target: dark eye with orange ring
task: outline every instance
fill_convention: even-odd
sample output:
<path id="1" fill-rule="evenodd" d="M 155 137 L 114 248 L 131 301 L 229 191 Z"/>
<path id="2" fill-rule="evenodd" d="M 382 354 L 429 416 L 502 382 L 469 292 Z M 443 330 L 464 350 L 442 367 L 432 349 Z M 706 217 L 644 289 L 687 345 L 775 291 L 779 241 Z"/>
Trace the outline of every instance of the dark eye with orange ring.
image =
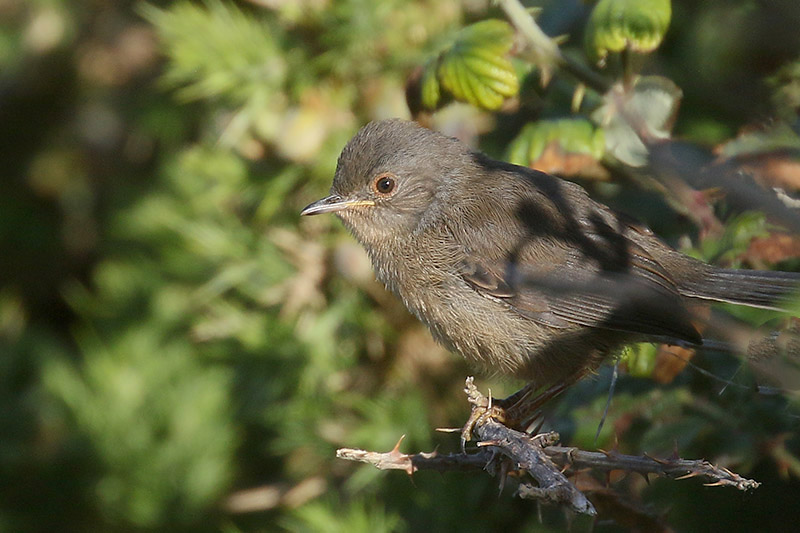
<path id="1" fill-rule="evenodd" d="M 388 195 L 392 193 L 396 187 L 396 183 L 394 177 L 390 175 L 385 174 L 380 176 L 374 181 L 373 186 L 375 191 L 379 194 L 384 195 Z"/>

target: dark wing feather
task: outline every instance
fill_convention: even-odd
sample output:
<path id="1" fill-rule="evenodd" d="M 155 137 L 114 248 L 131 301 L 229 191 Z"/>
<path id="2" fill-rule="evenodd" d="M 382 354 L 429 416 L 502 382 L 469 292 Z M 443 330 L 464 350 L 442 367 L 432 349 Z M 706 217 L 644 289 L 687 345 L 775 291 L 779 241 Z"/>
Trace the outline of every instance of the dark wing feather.
<path id="1" fill-rule="evenodd" d="M 488 264 L 470 260 L 465 262 L 463 276 L 473 289 L 483 294 L 503 301 L 522 316 L 548 326 L 562 328 L 574 324 L 700 344 L 702 339 L 692 323 L 675 285 L 661 266 L 642 250 L 632 244 L 628 264 L 623 271 L 603 271 L 577 257 L 545 272 L 520 262 L 512 262 Z"/>

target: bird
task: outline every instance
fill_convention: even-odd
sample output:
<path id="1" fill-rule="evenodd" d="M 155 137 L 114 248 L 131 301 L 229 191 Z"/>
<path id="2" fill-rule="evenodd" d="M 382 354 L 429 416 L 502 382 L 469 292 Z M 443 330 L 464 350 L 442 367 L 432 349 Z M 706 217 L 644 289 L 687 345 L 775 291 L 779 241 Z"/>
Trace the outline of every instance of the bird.
<path id="1" fill-rule="evenodd" d="M 429 328 L 435 339 L 485 372 L 524 379 L 527 391 L 551 387 L 562 389 L 584 377 L 627 344 L 642 341 L 698 346 L 704 343 L 690 310 L 694 302 L 724 302 L 768 309 L 781 309 L 798 290 L 799 273 L 720 268 L 689 257 L 666 244 L 646 227 L 596 201 L 578 184 L 526 167 L 495 160 L 456 139 L 402 119 L 388 119 L 368 123 L 346 144 L 339 158 L 329 195 L 303 208 L 301 216 L 335 213 L 366 251 L 379 281 L 400 298 L 410 312 Z"/>

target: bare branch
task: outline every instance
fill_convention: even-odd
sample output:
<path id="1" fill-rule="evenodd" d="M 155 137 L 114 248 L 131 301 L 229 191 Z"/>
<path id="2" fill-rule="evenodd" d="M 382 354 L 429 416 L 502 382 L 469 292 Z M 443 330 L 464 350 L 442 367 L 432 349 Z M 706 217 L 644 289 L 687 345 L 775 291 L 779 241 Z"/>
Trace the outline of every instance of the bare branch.
<path id="1" fill-rule="evenodd" d="M 528 474 L 536 481 L 537 486 L 521 483 L 516 493 L 521 497 L 562 505 L 576 512 L 592 515 L 597 514 L 591 502 L 567 477 L 564 472 L 592 469 L 602 471 L 620 470 L 644 475 L 653 474 L 678 480 L 694 477 L 706 478 L 708 486 L 728 486 L 743 490 L 756 489 L 760 483 L 743 477 L 725 468 L 716 466 L 704 460 L 667 459 L 619 454 L 613 451 L 590 452 L 571 447 L 558 446 L 559 434 L 552 432 L 533 436 L 507 427 L 491 417 L 472 417 L 476 422 L 471 431 L 480 439 L 477 451 L 444 455 L 437 452 L 405 454 L 398 451 L 402 438 L 390 452 L 376 452 L 345 448 L 337 450 L 337 457 L 346 460 L 364 462 L 383 470 L 402 470 L 410 475 L 420 470 L 447 471 L 463 471 L 484 470 L 494 476 L 505 477 L 509 469 Z M 468 377 L 467 390 L 472 395 L 476 394 L 474 387 Z M 481 409 L 479 405 L 473 404 L 475 409 Z"/>
<path id="2" fill-rule="evenodd" d="M 595 515 L 596 511 L 585 495 L 574 486 L 544 452 L 543 444 L 550 443 L 557 434 L 551 433 L 533 436 L 509 428 L 490 418 L 476 426 L 474 433 L 493 448 L 497 449 L 517 465 L 517 469 L 528 472 L 538 483 L 538 487 L 532 487 L 520 496 L 563 505 L 578 513 Z"/>
<path id="3" fill-rule="evenodd" d="M 705 460 L 670 459 L 664 460 L 646 456 L 637 456 L 625 455 L 614 452 L 591 452 L 569 447 L 555 446 L 549 446 L 544 450 L 547 455 L 554 463 L 563 467 L 569 466 L 573 469 L 582 469 L 586 468 L 604 471 L 620 470 L 642 474 L 653 474 L 678 480 L 696 477 L 704 478 L 708 480 L 707 486 L 731 486 L 743 491 L 758 488 L 760 484 L 754 480 L 745 478 L 725 468 L 716 466 Z"/>
<path id="4" fill-rule="evenodd" d="M 353 461 L 368 463 L 382 470 L 402 470 L 410 474 L 420 470 L 447 471 L 467 471 L 491 469 L 490 464 L 495 455 L 489 448 L 480 450 L 476 453 L 462 453 L 441 455 L 434 451 L 429 453 L 403 454 L 395 451 L 389 452 L 373 452 L 357 449 L 343 448 L 336 451 L 337 458 Z"/>

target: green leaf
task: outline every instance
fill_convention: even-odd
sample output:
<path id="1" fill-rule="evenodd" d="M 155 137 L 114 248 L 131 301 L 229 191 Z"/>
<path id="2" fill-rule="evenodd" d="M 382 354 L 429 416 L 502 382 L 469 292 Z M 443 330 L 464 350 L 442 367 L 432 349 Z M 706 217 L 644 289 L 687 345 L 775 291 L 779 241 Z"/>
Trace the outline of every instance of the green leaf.
<path id="1" fill-rule="evenodd" d="M 658 351 L 657 346 L 651 343 L 639 343 L 627 347 L 620 356 L 620 361 L 626 364 L 629 374 L 636 377 L 647 377 L 651 376 L 655 368 L 656 359 Z"/>
<path id="2" fill-rule="evenodd" d="M 439 82 L 454 98 L 488 110 L 498 109 L 505 99 L 518 94 L 519 84 L 516 72 L 508 55 L 513 45 L 514 32 L 510 25 L 500 20 L 487 20 L 469 26 L 461 31 L 452 47 L 440 55 L 437 73 Z M 429 101 L 433 101 L 435 96 L 429 82 L 427 90 Z M 423 102 L 425 103 L 426 83 L 423 79 Z"/>
<path id="3" fill-rule="evenodd" d="M 611 52 L 620 52 L 627 49 L 638 52 L 650 52 L 660 45 L 669 26 L 671 15 L 671 0 L 600 0 L 593 10 L 588 23 L 586 34 L 586 44 L 589 54 L 601 61 Z"/>
<path id="4" fill-rule="evenodd" d="M 566 153 L 588 155 L 596 159 L 601 159 L 605 149 L 604 131 L 585 119 L 559 119 L 540 121 L 526 125 L 518 136 L 510 143 L 507 158 L 512 163 L 525 166 L 532 166 L 542 155 L 547 146 L 554 142 Z"/>
<path id="5" fill-rule="evenodd" d="M 430 110 L 434 110 L 437 108 L 441 98 L 441 89 L 439 81 L 437 78 L 437 65 L 435 61 L 430 61 L 426 66 L 421 79 L 421 98 L 423 107 Z"/>
<path id="6" fill-rule="evenodd" d="M 91 332 L 78 336 L 83 356 L 79 365 L 65 359 L 51 360 L 42 372 L 45 389 L 67 415 L 63 420 L 87 439 L 97 460 L 99 478 L 95 490 L 98 508 L 122 529 L 156 529 L 169 521 L 191 523 L 223 495 L 233 474 L 233 459 L 238 439 L 232 421 L 229 395 L 231 376 L 227 370 L 203 365 L 190 341 L 179 336 L 165 340 L 151 324 L 144 323 L 102 341 Z"/>
<path id="7" fill-rule="evenodd" d="M 727 220 L 724 232 L 720 237 L 703 239 L 697 249 L 688 251 L 694 256 L 711 263 L 729 264 L 738 267 L 738 259 L 744 255 L 753 239 L 769 236 L 769 227 L 765 214 L 758 212 L 745 212 Z"/>
<path id="8" fill-rule="evenodd" d="M 216 0 L 208 0 L 202 3 L 183 1 L 162 9 L 149 4 L 141 4 L 141 13 L 155 27 L 166 54 L 170 61 L 163 78 L 168 86 L 181 88 L 180 95 L 190 101 L 212 97 L 227 97 L 240 104 L 275 93 L 282 88 L 287 72 L 287 65 L 276 40 L 276 31 L 265 22 L 246 14 L 234 5 Z"/>
<path id="9" fill-rule="evenodd" d="M 649 140 L 669 138 L 674 119 L 682 96 L 682 91 L 669 79 L 657 76 L 638 77 L 631 88 L 626 89 L 619 85 L 612 88 L 604 97 L 604 104 L 592 114 L 592 119 L 605 129 L 606 152 L 625 164 L 636 167 L 645 165 L 648 158 L 648 151 L 641 137 L 646 136 Z"/>

